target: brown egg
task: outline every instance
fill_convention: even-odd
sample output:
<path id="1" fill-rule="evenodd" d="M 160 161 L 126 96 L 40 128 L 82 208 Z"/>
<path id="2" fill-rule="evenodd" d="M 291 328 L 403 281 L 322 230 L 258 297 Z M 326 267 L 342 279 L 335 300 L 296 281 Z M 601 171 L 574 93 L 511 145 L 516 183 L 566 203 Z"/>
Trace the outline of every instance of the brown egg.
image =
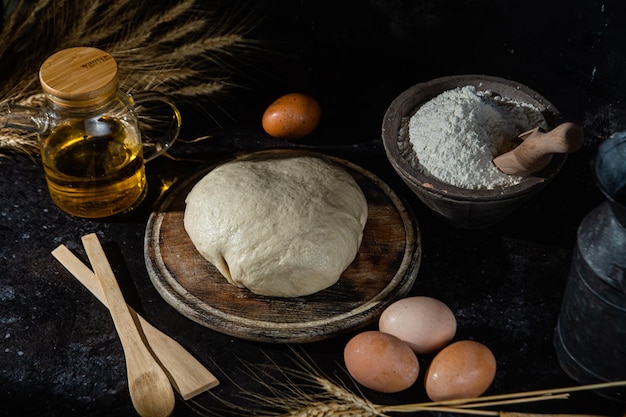
<path id="1" fill-rule="evenodd" d="M 489 348 L 478 342 L 466 340 L 450 344 L 438 353 L 430 364 L 425 376 L 425 386 L 427 394 L 431 400 L 436 401 L 454 399 L 478 397 L 488 389 L 494 379 L 496 370 L 496 360 Z"/>
<path id="2" fill-rule="evenodd" d="M 321 109 L 319 103 L 313 98 L 307 95 L 298 93 L 291 93 L 280 97 L 271 104 L 264 113 L 262 119 L 262 126 L 266 133 L 276 138 L 287 139 L 300 139 L 312 133 L 319 123 L 321 116 Z"/>
<path id="3" fill-rule="evenodd" d="M 387 307 L 380 316 L 379 323 L 379 330 L 395 336 L 408 343 L 417 354 L 430 353 L 439 350 L 449 343 L 455 335 L 457 326 L 454 314 L 446 304 L 434 298 L 422 296 L 415 296 L 398 300 Z"/>
<path id="4" fill-rule="evenodd" d="M 398 392 L 407 389 L 415 383 L 419 374 L 419 363 L 415 354 L 407 344 L 394 336 L 377 331 L 366 331 L 355 336 L 346 344 L 344 351 L 344 359 L 347 370 L 355 380 L 366 387 L 379 392 L 390 393 Z"/>

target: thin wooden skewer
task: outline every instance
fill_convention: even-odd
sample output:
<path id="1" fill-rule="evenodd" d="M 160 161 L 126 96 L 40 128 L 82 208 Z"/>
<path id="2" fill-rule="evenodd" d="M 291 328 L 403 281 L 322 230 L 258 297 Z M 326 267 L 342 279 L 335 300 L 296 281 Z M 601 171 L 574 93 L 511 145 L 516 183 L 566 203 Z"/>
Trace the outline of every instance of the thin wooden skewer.
<path id="1" fill-rule="evenodd" d="M 175 340 L 156 328 L 129 306 L 130 313 L 139 323 L 142 331 L 151 349 L 163 366 L 171 383 L 185 401 L 219 384 L 218 379 L 208 370 L 191 354 Z M 105 295 L 94 273 L 75 255 L 65 245 L 61 245 L 51 252 L 57 260 L 102 303 L 108 307 Z"/>
<path id="2" fill-rule="evenodd" d="M 175 404 L 174 392 L 166 374 L 145 344 L 124 299 L 113 272 L 96 234 L 90 234 L 82 237 L 85 250 L 96 275 L 102 287 L 108 306 L 125 354 L 129 389 L 132 402 L 137 413 L 143 417 L 169 417 L 173 411 Z"/>

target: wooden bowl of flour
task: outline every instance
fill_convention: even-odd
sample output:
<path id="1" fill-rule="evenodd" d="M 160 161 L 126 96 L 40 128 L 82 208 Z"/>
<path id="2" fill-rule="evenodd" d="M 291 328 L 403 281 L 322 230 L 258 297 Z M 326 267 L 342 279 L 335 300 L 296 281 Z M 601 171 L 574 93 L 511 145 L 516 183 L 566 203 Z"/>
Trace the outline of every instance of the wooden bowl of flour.
<path id="1" fill-rule="evenodd" d="M 423 105 L 446 91 L 465 86 L 474 86 L 476 91 L 491 92 L 515 102 L 530 104 L 540 112 L 549 130 L 560 123 L 560 115 L 556 108 L 538 93 L 519 83 L 491 76 L 477 75 L 460 75 L 440 78 L 413 86 L 402 93 L 392 102 L 385 114 L 382 126 L 382 138 L 386 154 L 391 164 L 397 173 L 423 203 L 446 221 L 456 227 L 470 229 L 488 227 L 505 218 L 551 181 L 558 173 L 566 158 L 566 154 L 555 154 L 547 167 L 534 175 L 526 178 L 515 184 L 490 188 L 471 189 L 456 186 L 416 168 L 420 155 L 416 155 L 409 141 L 409 120 Z M 459 138 L 447 137 L 446 140 L 459 140 Z"/>

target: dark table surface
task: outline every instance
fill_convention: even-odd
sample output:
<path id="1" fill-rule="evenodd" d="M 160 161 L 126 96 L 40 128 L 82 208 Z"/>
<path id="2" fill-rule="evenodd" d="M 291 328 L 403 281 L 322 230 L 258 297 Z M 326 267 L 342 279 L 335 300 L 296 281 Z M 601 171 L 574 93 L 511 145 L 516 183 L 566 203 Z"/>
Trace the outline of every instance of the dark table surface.
<path id="1" fill-rule="evenodd" d="M 250 85 L 219 102 L 232 118 L 206 104 L 208 112 L 216 111 L 219 128 L 201 114 L 191 111 L 182 134 L 186 140 L 212 133 L 213 138 L 196 144 L 177 143 L 169 152 L 178 159 L 160 158 L 147 165 L 152 190 L 145 203 L 131 215 L 110 220 L 85 220 L 65 214 L 51 203 L 39 162 L 16 154 L 0 158 L 0 414 L 26 416 L 118 416 L 134 414 L 127 388 L 123 352 L 108 312 L 49 253 L 61 243 L 84 257 L 80 237 L 94 231 L 116 256 L 113 267 L 124 284 L 126 298 L 150 321 L 184 346 L 220 378 L 221 385 L 186 402 L 178 400 L 175 416 L 230 415 L 234 412 L 225 402 L 237 403 L 240 415 L 250 415 L 273 395 L 264 383 L 283 380 L 306 362 L 316 366 L 329 377 L 382 405 L 427 401 L 420 383 L 403 393 L 384 395 L 354 386 L 343 369 L 342 348 L 355 331 L 321 342 L 291 346 L 241 340 L 209 330 L 182 316 L 162 299 L 150 281 L 144 261 L 144 231 L 161 181 L 183 178 L 208 163 L 242 152 L 275 147 L 299 147 L 334 154 L 367 168 L 388 183 L 411 207 L 420 226 L 423 259 L 411 295 L 429 295 L 447 303 L 458 319 L 457 339 L 474 339 L 489 346 L 497 358 L 498 371 L 488 394 L 555 388 L 576 385 L 559 367 L 552 342 L 578 226 L 585 215 L 604 200 L 593 182 L 591 167 L 596 146 L 613 132 L 626 128 L 623 105 L 626 62 L 622 46 L 626 40 L 621 2 L 576 2 L 564 9 L 534 1 L 495 6 L 485 2 L 346 2 L 345 6 L 315 1 L 290 2 L 276 1 L 267 6 L 267 15 L 251 35 L 268 40 L 266 46 L 285 53 L 267 55 L 243 81 Z M 432 214 L 410 193 L 387 162 L 379 135 L 383 113 L 395 96 L 413 84 L 441 76 L 471 73 L 489 74 L 519 81 L 546 96 L 566 117 L 584 126 L 587 138 L 583 148 L 569 157 L 560 175 L 539 194 L 504 221 L 483 230 L 455 229 Z M 274 141 L 262 132 L 259 121 L 264 107 L 279 94 L 297 90 L 309 92 L 319 99 L 325 114 L 317 131 L 307 139 L 294 143 Z M 506 410 L 548 413 L 591 413 L 622 416 L 626 408 L 587 391 L 567 399 L 510 407 Z M 421 357 L 424 368 L 430 358 Z"/>

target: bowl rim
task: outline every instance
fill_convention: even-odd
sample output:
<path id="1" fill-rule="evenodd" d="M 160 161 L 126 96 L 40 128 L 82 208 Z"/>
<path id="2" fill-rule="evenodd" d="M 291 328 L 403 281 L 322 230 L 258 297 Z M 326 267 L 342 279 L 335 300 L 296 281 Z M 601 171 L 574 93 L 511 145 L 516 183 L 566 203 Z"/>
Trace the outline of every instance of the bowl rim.
<path id="1" fill-rule="evenodd" d="M 520 83 L 495 76 L 476 74 L 442 76 L 426 82 L 416 84 L 405 90 L 392 101 L 385 113 L 382 125 L 382 143 L 389 160 L 393 167 L 409 185 L 416 186 L 425 191 L 450 199 L 468 201 L 493 201 L 518 197 L 551 180 L 564 164 L 567 154 L 555 154 L 549 165 L 540 172 L 523 180 L 518 184 L 507 187 L 497 187 L 493 189 L 465 189 L 444 182 L 436 178 L 424 174 L 415 169 L 403 155 L 398 145 L 398 140 L 403 121 L 412 115 L 424 103 L 445 91 L 458 87 L 473 85 L 480 91 L 492 91 L 504 97 L 520 100 L 533 105 L 540 110 L 550 129 L 560 123 L 562 118 L 557 108 L 539 93 Z"/>

